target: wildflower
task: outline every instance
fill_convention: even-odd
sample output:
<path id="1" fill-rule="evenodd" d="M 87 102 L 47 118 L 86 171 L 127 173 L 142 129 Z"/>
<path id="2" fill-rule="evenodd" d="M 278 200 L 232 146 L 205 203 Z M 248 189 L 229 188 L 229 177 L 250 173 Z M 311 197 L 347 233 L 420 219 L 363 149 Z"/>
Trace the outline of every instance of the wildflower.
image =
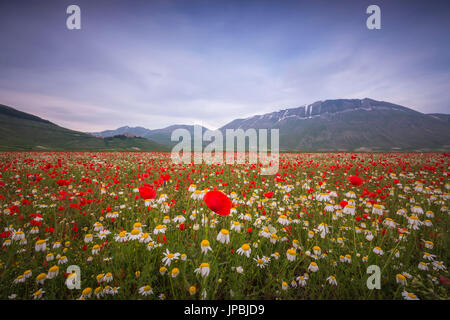
<path id="1" fill-rule="evenodd" d="M 309 278 L 306 276 L 298 276 L 296 279 L 299 285 L 302 287 L 306 286 L 307 282 L 306 284 L 306 280 Z"/>
<path id="2" fill-rule="evenodd" d="M 277 221 L 279 221 L 277 222 L 283 225 L 289 225 L 290 221 L 288 220 L 286 215 L 280 215 L 280 216 Z"/>
<path id="3" fill-rule="evenodd" d="M 244 268 L 243 270 L 242 266 L 238 266 L 237 268 L 236 266 L 236 272 L 240 274 L 242 274 L 244 272 Z"/>
<path id="4" fill-rule="evenodd" d="M 225 229 L 221 229 L 221 230 L 218 235 L 216 239 L 218 241 L 222 243 L 229 243 L 230 241 L 229 231 Z"/>
<path id="5" fill-rule="evenodd" d="M 176 267 L 172 269 L 171 272 L 171 276 L 172 278 L 176 278 L 179 274 L 180 273 L 178 267 L 177 269 Z"/>
<path id="6" fill-rule="evenodd" d="M 116 241 L 119 242 L 126 242 L 128 239 L 127 232 L 125 231 L 121 231 L 115 238 Z"/>
<path id="7" fill-rule="evenodd" d="M 191 296 L 195 294 L 197 292 L 197 288 L 194 286 L 190 286 L 189 289 L 189 293 Z"/>
<path id="8" fill-rule="evenodd" d="M 46 256 L 46 261 L 49 262 L 54 260 L 54 254 L 52 253 L 48 253 Z"/>
<path id="9" fill-rule="evenodd" d="M 153 294 L 153 290 L 152 290 L 151 286 L 147 285 L 145 286 L 144 286 L 140 288 L 139 287 L 139 292 L 142 296 L 146 296 L 152 294 Z"/>
<path id="10" fill-rule="evenodd" d="M 207 254 L 208 251 L 212 251 L 212 247 L 211 249 L 209 241 L 205 239 L 201 243 L 201 251 L 203 254 Z"/>
<path id="11" fill-rule="evenodd" d="M 42 288 L 38 290 L 32 294 L 33 298 L 33 299 L 37 300 L 35 299 L 40 299 L 45 292 L 45 291 L 42 290 Z"/>
<path id="12" fill-rule="evenodd" d="M 396 277 L 396 282 L 402 284 L 402 285 L 406 285 L 407 283 L 406 277 L 405 276 L 401 274 L 397 274 Z"/>
<path id="13" fill-rule="evenodd" d="M 208 263 L 201 263 L 199 268 L 195 269 L 194 272 L 201 275 L 203 277 L 209 276 L 210 268 Z"/>
<path id="14" fill-rule="evenodd" d="M 308 268 L 309 271 L 313 272 L 317 272 L 319 270 L 318 266 L 316 262 L 311 262 Z"/>
<path id="15" fill-rule="evenodd" d="M 420 221 L 417 216 L 411 215 L 408 219 L 408 223 L 409 223 L 408 227 L 412 228 L 414 230 L 418 230 L 420 225 L 421 225 L 424 223 Z"/>
<path id="16" fill-rule="evenodd" d="M 248 258 L 250 257 L 251 249 L 250 245 L 248 244 L 243 244 L 236 252 L 240 255 L 244 255 L 248 257 Z"/>
<path id="17" fill-rule="evenodd" d="M 434 261 L 434 260 L 436 257 L 436 255 L 428 253 L 429 252 L 425 252 L 423 258 L 430 261 Z"/>
<path id="18" fill-rule="evenodd" d="M 434 245 L 435 244 L 431 241 L 425 241 L 424 239 L 424 244 L 425 248 L 429 249 L 433 249 Z"/>
<path id="19" fill-rule="evenodd" d="M 232 223 L 230 229 L 236 231 L 236 232 L 240 232 L 241 230 L 242 225 L 239 221 L 235 221 L 233 222 Z"/>
<path id="20" fill-rule="evenodd" d="M 31 277 L 32 275 L 32 271 L 30 270 L 26 270 L 23 275 L 25 279 L 27 279 Z"/>
<path id="21" fill-rule="evenodd" d="M 87 243 L 91 242 L 93 239 L 93 235 L 91 234 L 86 234 L 84 238 L 84 242 Z"/>
<path id="22" fill-rule="evenodd" d="M 432 263 L 433 269 L 437 271 L 438 270 L 445 270 L 447 269 L 443 263 L 443 261 L 433 261 Z"/>
<path id="23" fill-rule="evenodd" d="M 209 191 L 205 194 L 203 198 L 208 208 L 216 213 L 221 216 L 225 216 L 229 215 L 232 203 L 227 196 L 223 193 L 219 191 L 213 190 L 214 191 Z"/>
<path id="24" fill-rule="evenodd" d="M 330 276 L 325 280 L 327 280 L 329 284 L 336 286 L 337 286 L 337 282 L 335 276 Z"/>
<path id="25" fill-rule="evenodd" d="M 422 270 L 427 271 L 429 270 L 428 265 L 428 264 L 424 262 L 420 262 L 418 266 L 419 269 Z"/>
<path id="26" fill-rule="evenodd" d="M 403 291 L 402 293 L 402 297 L 403 296 L 405 300 L 419 300 L 419 299 L 414 293 L 410 293 L 406 291 Z"/>
<path id="27" fill-rule="evenodd" d="M 287 290 L 288 289 L 288 285 L 287 282 L 283 281 L 282 284 L 282 290 Z"/>
<path id="28" fill-rule="evenodd" d="M 129 233 L 128 238 L 130 240 L 137 240 L 141 237 L 142 233 L 139 229 L 136 228 L 134 229 Z"/>
<path id="29" fill-rule="evenodd" d="M 374 204 L 373 207 L 372 214 L 383 215 L 384 206 L 383 208 L 383 206 L 378 204 Z"/>
<path id="30" fill-rule="evenodd" d="M 160 274 L 163 275 L 167 272 L 167 268 L 164 266 L 162 266 L 159 270 Z"/>
<path id="31" fill-rule="evenodd" d="M 104 282 L 108 282 L 107 283 L 112 281 L 113 280 L 113 276 L 112 273 L 108 272 L 109 273 L 106 273 L 103 279 Z"/>
<path id="32" fill-rule="evenodd" d="M 44 284 L 44 282 L 47 278 L 47 274 L 45 273 L 40 273 L 36 278 L 37 285 L 38 284 Z"/>
<path id="33" fill-rule="evenodd" d="M 23 283 L 24 283 L 26 279 L 23 275 L 19 275 L 13 282 L 14 284 Z"/>
<path id="34" fill-rule="evenodd" d="M 37 252 L 42 251 L 46 251 L 46 240 L 42 240 L 44 239 L 36 241 L 35 246 L 35 251 Z"/>
<path id="35" fill-rule="evenodd" d="M 100 285 L 100 287 L 97 287 L 94 291 L 95 296 L 98 298 L 99 298 L 103 296 L 103 289 Z"/>
<path id="36" fill-rule="evenodd" d="M 163 257 L 162 262 L 165 264 L 163 265 L 169 266 L 171 264 L 172 260 L 178 260 L 180 253 L 170 253 L 168 249 L 166 249 L 166 252 L 164 254 L 164 259 Z"/>
<path id="37" fill-rule="evenodd" d="M 47 279 L 51 279 L 57 276 L 59 272 L 59 267 L 55 265 L 56 266 L 52 266 L 49 270 L 47 275 Z"/>
<path id="38" fill-rule="evenodd" d="M 257 258 L 254 258 L 254 261 L 256 261 L 257 266 L 261 268 L 264 268 L 270 260 L 264 259 L 264 257 L 262 258 L 261 259 L 258 255 Z"/>
<path id="39" fill-rule="evenodd" d="M 373 251 L 375 254 L 382 255 L 384 254 L 383 250 L 379 247 L 378 246 L 374 248 Z"/>
<path id="40" fill-rule="evenodd" d="M 82 292 L 82 296 L 86 298 L 90 298 L 90 297 L 92 293 L 92 288 L 89 287 L 85 288 Z"/>
<path id="41" fill-rule="evenodd" d="M 155 233 L 155 235 L 160 233 L 164 234 L 167 228 L 165 225 L 157 225 L 154 230 L 153 233 L 154 235 Z"/>
<path id="42" fill-rule="evenodd" d="M 290 261 L 294 261 L 296 258 L 297 253 L 296 253 L 295 249 L 289 248 L 291 249 L 288 249 L 286 253 L 287 257 L 288 260 Z"/>
<path id="43" fill-rule="evenodd" d="M 314 246 L 313 249 L 314 254 L 316 255 L 320 255 L 321 253 L 321 248 L 318 246 Z"/>

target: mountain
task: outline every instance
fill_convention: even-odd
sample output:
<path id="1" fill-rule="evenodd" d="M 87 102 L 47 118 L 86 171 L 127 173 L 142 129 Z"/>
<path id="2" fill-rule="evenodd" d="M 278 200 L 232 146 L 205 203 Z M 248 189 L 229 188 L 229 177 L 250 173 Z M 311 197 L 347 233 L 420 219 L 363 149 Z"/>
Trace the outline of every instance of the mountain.
<path id="1" fill-rule="evenodd" d="M 450 123 L 450 114 L 445 114 L 435 113 L 431 113 L 433 114 L 428 114 L 428 115 L 437 119 L 445 122 Z"/>
<path id="2" fill-rule="evenodd" d="M 450 147 L 450 130 L 449 115 L 429 115 L 392 103 L 365 98 L 366 99 L 345 99 L 318 101 L 312 104 L 251 117 L 244 119 L 236 119 L 219 129 L 225 133 L 225 129 L 279 129 L 280 140 L 280 150 L 305 151 L 448 151 Z"/>
<path id="3" fill-rule="evenodd" d="M 115 130 L 108 130 L 100 132 L 89 133 L 95 136 L 102 137 L 108 137 L 120 134 L 130 134 L 152 140 L 162 145 L 167 146 L 172 146 L 178 143 L 177 141 L 171 142 L 171 136 L 172 132 L 177 129 L 184 129 L 188 130 L 191 135 L 192 141 L 194 136 L 194 125 L 173 125 L 160 129 L 156 129 L 152 130 L 141 127 L 134 127 L 124 126 L 119 128 Z M 209 129 L 203 127 L 201 128 L 203 132 Z"/>
<path id="4" fill-rule="evenodd" d="M 83 151 L 167 151 L 167 148 L 153 141 L 139 137 L 131 137 L 124 135 L 116 135 L 112 137 L 104 138 L 95 137 L 88 134 L 63 128 L 49 121 L 4 105 L 0 105 L 0 150 L 49 150 L 62 151 L 66 150 Z"/>

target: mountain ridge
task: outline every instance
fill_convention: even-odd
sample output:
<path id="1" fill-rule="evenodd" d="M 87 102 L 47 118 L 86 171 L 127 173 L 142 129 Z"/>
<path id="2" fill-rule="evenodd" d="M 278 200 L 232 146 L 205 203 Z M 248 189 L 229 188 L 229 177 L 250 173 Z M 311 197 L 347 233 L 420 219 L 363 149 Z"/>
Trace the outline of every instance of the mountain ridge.
<path id="1" fill-rule="evenodd" d="M 300 151 L 450 151 L 450 115 L 439 113 L 426 114 L 400 105 L 368 98 L 363 99 L 332 99 L 317 101 L 313 103 L 233 120 L 218 129 L 225 134 L 226 129 L 280 129 L 280 150 Z M 84 133 L 62 128 L 50 121 L 0 104 L 0 122 L 2 126 L 9 127 L 5 117 L 27 124 L 33 123 L 51 130 L 62 130 L 74 140 L 74 134 L 80 140 L 90 138 L 88 145 L 93 148 L 106 148 L 110 141 L 119 148 L 127 148 L 129 144 L 141 144 L 145 150 L 164 149 L 179 143 L 171 141 L 171 133 L 176 129 L 186 129 L 193 135 L 193 125 L 178 124 L 158 129 L 149 129 L 142 127 L 123 126 L 113 130 Z M 145 146 L 145 139 L 155 144 Z M 16 141 L 16 147 L 20 147 L 21 141 Z M 1 133 L 8 134 L 3 127 Z M 29 149 L 31 144 L 23 143 Z M 209 129 L 202 127 L 203 132 Z M 3 144 L 0 138 L 0 149 Z M 47 144 L 51 145 L 47 136 Z"/>
<path id="2" fill-rule="evenodd" d="M 167 151 L 167 148 L 148 139 L 123 136 L 118 136 L 107 139 L 98 138 L 85 133 L 72 130 L 59 126 L 49 121 L 33 115 L 15 109 L 11 107 L 0 104 L 0 150 L 6 151 L 25 150 L 40 150 L 63 151 L 67 150 L 76 151 Z"/>

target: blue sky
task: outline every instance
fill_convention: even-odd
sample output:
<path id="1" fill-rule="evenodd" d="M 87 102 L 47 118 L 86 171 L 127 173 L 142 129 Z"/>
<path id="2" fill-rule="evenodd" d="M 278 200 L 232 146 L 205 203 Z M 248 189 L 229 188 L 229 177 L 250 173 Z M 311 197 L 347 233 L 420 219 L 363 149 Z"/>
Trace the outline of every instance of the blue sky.
<path id="1" fill-rule="evenodd" d="M 210 128 L 217 128 L 234 119 L 307 104 L 320 100 L 342 98 L 371 98 L 400 104 L 425 113 L 438 112 L 450 114 L 450 3 L 446 1 L 367 1 L 363 0 L 253 1 L 214 0 L 209 1 L 65 0 L 43 1 L 18 0 L 0 2 L 0 102 L 37 115 L 69 128 L 84 131 L 98 131 L 126 125 L 159 128 L 174 124 L 202 124 Z M 75 3 L 81 7 L 81 30 L 67 30 L 66 25 L 66 7 Z M 381 7 L 381 30 L 367 30 L 366 25 L 366 8 L 373 3 Z"/>

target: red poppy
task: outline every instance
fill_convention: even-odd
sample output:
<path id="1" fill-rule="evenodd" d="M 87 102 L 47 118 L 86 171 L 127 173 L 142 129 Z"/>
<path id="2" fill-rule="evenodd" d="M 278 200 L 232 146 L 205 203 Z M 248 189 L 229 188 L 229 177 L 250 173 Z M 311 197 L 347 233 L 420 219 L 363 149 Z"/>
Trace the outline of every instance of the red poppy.
<path id="1" fill-rule="evenodd" d="M 146 186 L 142 186 L 138 188 L 140 196 L 145 200 L 150 199 L 154 199 L 156 195 L 156 191 L 152 188 Z"/>
<path id="2" fill-rule="evenodd" d="M 348 178 L 351 184 L 355 186 L 360 186 L 363 182 L 364 180 L 361 178 L 355 175 L 356 176 L 352 176 Z"/>
<path id="3" fill-rule="evenodd" d="M 268 192 L 264 193 L 264 195 L 265 197 L 270 199 L 271 198 L 273 197 L 273 192 Z"/>
<path id="4" fill-rule="evenodd" d="M 340 203 L 340 205 L 343 209 L 348 203 L 348 202 L 344 200 L 343 199 Z"/>
<path id="5" fill-rule="evenodd" d="M 59 179 L 61 180 L 57 180 L 56 183 L 60 186 L 69 185 L 70 183 L 70 181 L 67 181 L 63 179 Z"/>
<path id="6" fill-rule="evenodd" d="M 232 203 L 226 195 L 219 191 L 214 190 L 207 192 L 204 197 L 204 200 L 209 209 L 222 216 L 226 216 L 229 215 Z"/>

